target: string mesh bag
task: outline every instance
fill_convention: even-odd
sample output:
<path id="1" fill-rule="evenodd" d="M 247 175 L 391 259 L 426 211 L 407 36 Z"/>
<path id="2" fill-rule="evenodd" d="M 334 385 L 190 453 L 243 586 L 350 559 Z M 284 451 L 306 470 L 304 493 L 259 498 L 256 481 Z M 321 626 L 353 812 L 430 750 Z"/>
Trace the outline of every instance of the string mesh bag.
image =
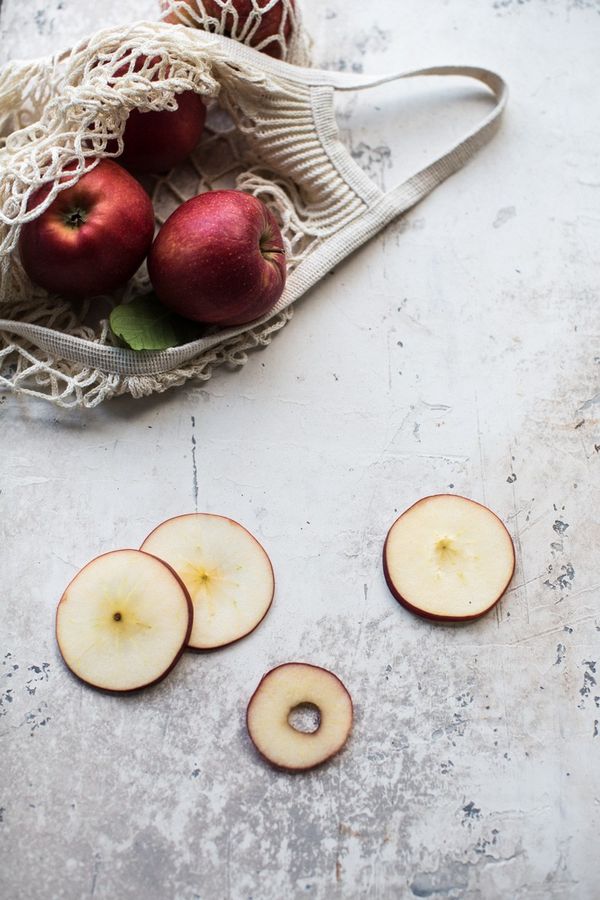
<path id="1" fill-rule="evenodd" d="M 30 62 L 12 62 L 0 74 L 0 387 L 45 398 L 62 407 L 95 406 L 114 395 L 144 396 L 182 384 L 189 379 L 208 380 L 217 366 L 243 366 L 251 349 L 266 346 L 290 318 L 293 304 L 339 262 L 463 165 L 494 134 L 506 101 L 506 88 L 500 76 L 481 68 L 444 66 L 379 77 L 324 71 L 296 66 L 209 31 L 157 22 L 101 30 L 66 53 Z M 102 158 L 119 156 L 123 149 L 122 135 L 130 110 L 175 110 L 178 95 L 189 90 L 201 94 L 208 107 L 207 126 L 196 150 L 184 164 L 165 175 L 144 181 L 153 201 L 157 227 L 184 201 L 204 190 L 236 188 L 262 199 L 275 215 L 283 234 L 288 270 L 285 291 L 272 310 L 251 324 L 219 330 L 208 328 L 192 341 L 160 351 L 136 351 L 118 345 L 106 320 L 112 307 L 148 294 L 151 289 L 145 264 L 120 291 L 74 305 L 31 284 L 19 260 L 18 243 L 21 226 L 43 213 L 60 191 L 73 184 Z M 413 76 L 466 76 L 478 80 L 492 96 L 489 110 L 482 122 L 446 153 L 389 192 L 383 192 L 358 165 L 340 139 L 334 111 L 334 97 L 337 91 L 352 91 Z M 31 208 L 30 199 L 40 187 L 51 187 L 44 201 Z"/>
<path id="2" fill-rule="evenodd" d="M 310 45 L 301 22 L 301 9 L 297 0 L 161 0 L 162 20 L 174 24 L 182 24 L 229 37 L 276 58 L 300 65 L 308 65 Z"/>

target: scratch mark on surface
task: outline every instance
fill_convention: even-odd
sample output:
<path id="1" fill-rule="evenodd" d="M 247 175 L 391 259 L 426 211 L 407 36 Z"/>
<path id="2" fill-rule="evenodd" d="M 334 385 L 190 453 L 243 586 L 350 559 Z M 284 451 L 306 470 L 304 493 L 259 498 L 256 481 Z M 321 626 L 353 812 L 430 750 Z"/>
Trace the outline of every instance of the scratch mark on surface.
<path id="1" fill-rule="evenodd" d="M 358 632 L 351 663 L 351 671 L 353 671 L 358 652 L 359 647 L 362 637 L 368 600 L 368 587 L 367 583 L 363 583 L 363 590 L 364 602 L 361 614 Z"/>
<path id="2" fill-rule="evenodd" d="M 226 872 L 226 882 L 227 896 L 228 900 L 231 900 L 231 829 L 229 829 L 227 834 L 226 853 L 226 864 L 225 868 Z"/>
<path id="3" fill-rule="evenodd" d="M 191 439 L 192 449 L 192 464 L 193 486 L 193 490 L 194 506 L 195 512 L 198 512 L 198 477 L 196 453 L 195 419 L 195 417 L 191 415 L 192 433 Z"/>
<path id="4" fill-rule="evenodd" d="M 49 478 L 40 476 L 27 476 L 29 477 L 15 478 L 11 483 L 12 488 L 35 486 L 51 482 Z"/>
<path id="5" fill-rule="evenodd" d="M 484 457 L 482 439 L 480 420 L 479 404 L 477 390 L 475 393 L 476 418 L 477 426 L 477 433 L 480 462 L 480 473 L 482 488 L 482 496 L 484 504 L 487 505 L 485 482 L 485 474 Z"/>
<path id="6" fill-rule="evenodd" d="M 552 634 L 556 634 L 568 630 L 568 633 L 572 633 L 573 629 L 571 626 L 566 626 L 560 625 L 555 627 L 543 630 L 508 643 L 506 646 L 516 646 L 529 641 Z M 575 626 L 597 618 L 597 613 L 591 614 L 580 619 L 573 621 L 572 625 Z M 489 647 L 494 645 L 485 645 Z"/>
<path id="7" fill-rule="evenodd" d="M 506 592 L 506 594 L 509 594 L 525 588 L 528 585 L 542 578 L 546 573 L 542 572 L 536 576 L 531 578 L 526 581 L 523 581 L 517 585 L 509 588 Z"/>
<path id="8" fill-rule="evenodd" d="M 600 583 L 596 583 L 587 587 L 582 588 L 574 593 L 570 596 L 571 601 L 587 593 L 594 592 L 600 589 Z"/>
<path id="9" fill-rule="evenodd" d="M 53 551 L 53 556 L 70 568 L 76 571 L 78 567 L 73 563 L 66 560 L 58 554 L 54 552 Z"/>
<path id="10" fill-rule="evenodd" d="M 439 460 L 446 462 L 464 464 L 468 463 L 471 457 L 452 454 L 437 454 L 415 453 L 398 453 L 386 452 L 384 449 L 384 457 L 392 459 L 408 459 L 412 461 L 416 459 Z"/>
<path id="11" fill-rule="evenodd" d="M 506 686 L 508 683 L 506 676 L 504 657 L 501 657 L 501 668 L 502 672 L 501 693 L 503 708 L 503 720 L 507 750 L 509 753 L 511 750 L 510 717 L 508 713 L 506 694 Z"/>
<path id="12" fill-rule="evenodd" d="M 518 507 L 516 492 L 515 481 L 512 481 L 511 487 L 513 498 L 513 510 L 515 511 L 514 524 L 515 541 L 518 559 L 522 574 L 522 584 L 524 595 L 526 618 L 528 625 L 530 621 L 530 615 L 529 598 L 527 586 L 529 583 L 526 577 L 520 530 L 517 511 Z M 512 446 L 509 449 L 512 458 Z"/>
<path id="13" fill-rule="evenodd" d="M 581 414 L 596 404 L 600 403 L 600 393 L 598 393 L 593 396 L 585 401 L 577 408 L 576 413 Z"/>
<path id="14" fill-rule="evenodd" d="M 434 411 L 448 411 L 453 408 L 449 405 L 441 403 L 429 403 L 425 401 L 421 401 L 421 405 L 427 409 Z"/>
<path id="15" fill-rule="evenodd" d="M 542 513 L 534 519 L 527 521 L 521 530 L 521 536 L 527 531 L 545 519 L 545 513 Z"/>
<path id="16" fill-rule="evenodd" d="M 92 883 L 91 885 L 90 896 L 93 897 L 95 892 L 97 881 L 98 874 L 100 863 L 100 858 L 98 854 L 95 854 L 94 859 L 92 877 Z"/>

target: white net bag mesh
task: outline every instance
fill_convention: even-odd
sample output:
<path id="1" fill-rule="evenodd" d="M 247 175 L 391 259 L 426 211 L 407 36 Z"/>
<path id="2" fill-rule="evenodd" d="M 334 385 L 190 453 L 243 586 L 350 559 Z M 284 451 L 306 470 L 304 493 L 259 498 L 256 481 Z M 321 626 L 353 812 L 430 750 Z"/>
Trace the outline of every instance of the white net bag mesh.
<path id="1" fill-rule="evenodd" d="M 331 268 L 460 167 L 493 133 L 506 99 L 501 78 L 483 69 L 441 67 L 377 79 L 299 68 L 231 40 L 196 28 L 146 22 L 99 32 L 64 54 L 29 63 L 10 63 L 0 74 L 0 387 L 44 397 L 61 406 L 95 406 L 109 397 L 127 393 L 135 397 L 166 390 L 191 378 L 207 380 L 218 365 L 243 366 L 250 349 L 266 345 L 291 317 L 292 305 Z M 288 274 L 285 292 L 272 310 L 253 324 L 218 331 L 208 327 L 200 338 L 164 351 L 133 351 L 117 345 L 106 320 L 113 306 L 148 294 L 151 288 L 145 264 L 120 291 L 75 305 L 31 284 L 17 256 L 20 228 L 48 207 L 56 196 L 104 157 L 118 157 L 123 148 L 122 134 L 130 111 L 175 109 L 178 95 L 189 90 L 200 93 L 208 107 L 207 125 L 197 149 L 185 163 L 163 176 L 144 181 L 153 201 L 158 227 L 180 203 L 205 190 L 238 188 L 264 200 L 280 224 L 286 251 Z M 496 95 L 497 104 L 481 125 L 445 155 L 385 195 L 358 166 L 338 137 L 333 101 L 335 89 L 352 90 L 411 75 L 467 75 L 482 82 Z M 50 188 L 44 201 L 30 209 L 31 197 L 42 187 Z M 231 0 L 218 0 L 225 14 Z"/>
<path id="2" fill-rule="evenodd" d="M 191 89 L 203 95 L 209 106 L 207 125 L 198 148 L 187 162 L 161 177 L 148 177 L 143 181 L 152 198 L 158 228 L 179 204 L 203 191 L 222 188 L 239 188 L 263 199 L 277 215 L 286 245 L 289 272 L 294 268 L 311 241 L 293 204 L 299 197 L 297 186 L 262 163 L 259 170 L 251 165 L 258 160 L 250 135 L 256 104 L 239 90 L 237 74 L 223 72 L 224 90 L 212 71 L 219 59 L 201 58 L 198 51 L 203 36 L 191 30 L 150 24 L 99 33 L 65 56 L 28 64 L 11 64 L 0 75 L 0 316 L 34 324 L 105 346 L 114 342 L 106 319 L 112 306 L 151 291 L 145 265 L 121 292 L 78 305 L 49 295 L 29 281 L 19 261 L 17 247 L 20 226 L 45 210 L 60 190 L 77 181 L 98 158 L 118 155 L 122 150 L 121 137 L 130 109 L 175 109 L 178 94 Z M 91 367 L 69 357 L 49 355 L 26 338 L 3 331 L 0 346 L 0 385 L 49 398 L 61 406 L 96 405 L 107 397 L 126 392 L 139 396 L 183 383 L 188 378 L 208 379 L 218 365 L 242 366 L 247 360 L 247 350 L 266 345 L 291 317 L 291 307 L 256 328 L 252 327 L 158 377 L 130 378 Z M 46 202 L 34 212 L 28 211 L 28 202 L 39 186 L 53 185 Z M 299 24 L 294 18 L 294 35 Z"/>
<path id="3" fill-rule="evenodd" d="M 300 65 L 307 65 L 309 61 L 308 45 L 305 32 L 301 26 L 299 6 L 295 0 L 161 0 L 162 19 L 172 24 L 182 24 L 227 36 L 267 54 L 273 58 L 285 60 Z"/>

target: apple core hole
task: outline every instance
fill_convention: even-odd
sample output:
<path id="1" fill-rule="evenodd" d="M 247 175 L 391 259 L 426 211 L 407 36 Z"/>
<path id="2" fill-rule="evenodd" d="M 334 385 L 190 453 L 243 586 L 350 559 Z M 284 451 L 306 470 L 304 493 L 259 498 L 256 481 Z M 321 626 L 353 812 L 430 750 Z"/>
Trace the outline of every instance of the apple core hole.
<path id="1" fill-rule="evenodd" d="M 321 722 L 321 714 L 318 706 L 309 702 L 305 702 L 297 705 L 290 710 L 288 717 L 288 724 L 295 730 L 304 734 L 310 734 L 315 733 L 319 729 Z"/>
<path id="2" fill-rule="evenodd" d="M 115 612 L 113 616 L 114 621 L 120 621 L 122 618 L 122 616 L 120 612 Z"/>

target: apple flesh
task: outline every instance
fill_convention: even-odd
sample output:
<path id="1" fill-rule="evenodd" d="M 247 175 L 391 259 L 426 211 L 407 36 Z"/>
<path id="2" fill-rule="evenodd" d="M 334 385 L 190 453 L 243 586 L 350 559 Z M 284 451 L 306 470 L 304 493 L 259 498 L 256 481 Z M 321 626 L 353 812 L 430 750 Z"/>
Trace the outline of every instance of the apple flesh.
<path id="1" fill-rule="evenodd" d="M 123 284 L 136 272 L 146 256 L 151 245 L 154 231 L 154 212 L 149 196 L 135 179 L 116 163 L 105 159 L 81 177 L 76 184 L 62 191 L 40 216 L 22 226 L 19 242 L 19 251 L 22 264 L 27 274 L 34 283 L 52 293 L 60 294 L 69 299 L 79 299 L 109 292 Z M 49 186 L 41 189 L 33 195 L 28 208 L 33 209 L 41 204 L 51 191 Z"/>
<path id="2" fill-rule="evenodd" d="M 281 35 L 286 44 L 289 40 L 292 30 L 292 22 L 289 15 L 285 16 L 285 4 L 280 0 L 264 13 L 259 11 L 268 5 L 269 0 L 259 0 L 257 15 L 254 15 L 256 7 L 252 0 L 232 0 L 228 11 L 224 12 L 225 0 L 200 0 L 205 12 L 196 0 L 188 0 L 184 5 L 170 11 L 163 20 L 173 24 L 186 24 L 198 27 L 204 15 L 217 20 L 221 26 L 217 31 L 228 37 L 239 40 L 242 34 L 249 34 L 245 42 L 278 60 L 282 55 L 282 48 L 277 36 Z M 295 6 L 295 0 L 291 0 L 290 5 L 293 10 Z M 161 5 L 164 10 L 168 5 L 163 1 Z M 259 24 L 254 28 L 255 20 Z"/>
<path id="3" fill-rule="evenodd" d="M 149 275 L 157 295 L 163 304 L 179 315 L 200 322 L 224 327 L 245 324 L 258 318 L 270 310 L 281 296 L 286 281 L 286 262 L 282 236 L 274 216 L 259 199 L 239 191 L 224 190 L 204 193 L 185 202 L 168 218 L 156 237 L 148 258 Z"/>
<path id="4" fill-rule="evenodd" d="M 65 591 L 59 603 L 56 618 L 56 635 L 61 654 L 66 664 L 75 675 L 91 686 L 109 691 L 128 692 L 157 683 L 172 669 L 186 646 L 193 622 L 192 605 L 184 586 L 174 572 L 163 562 L 146 553 L 135 550 L 119 550 L 97 557 L 80 570 Z"/>
<path id="5" fill-rule="evenodd" d="M 504 594 L 514 573 L 515 555 L 513 542 L 504 524 L 490 509 L 462 496 L 444 494 L 427 497 L 414 504 L 397 519 L 388 532 L 383 553 L 384 574 L 389 588 L 396 600 L 413 612 L 431 619 L 446 621 L 463 621 L 477 618 L 492 608 Z"/>
<path id="6" fill-rule="evenodd" d="M 194 610 L 194 622 L 188 645 L 197 650 L 206 650 L 224 646 L 238 640 L 253 631 L 266 615 L 272 603 L 274 592 L 274 574 L 269 558 L 260 543 L 240 524 L 226 517 L 204 513 L 178 516 L 163 522 L 144 541 L 141 549 L 163 560 L 171 566 L 181 579 L 190 595 Z"/>
<path id="7" fill-rule="evenodd" d="M 248 704 L 246 717 L 248 733 L 258 752 L 269 762 L 279 768 L 291 771 L 303 771 L 319 765 L 330 759 L 344 746 L 351 730 L 353 719 L 353 704 L 349 693 L 338 677 L 326 669 L 303 663 L 287 663 L 273 669 L 263 677 Z M 316 706 L 321 719 L 315 731 L 308 732 L 297 730 L 290 721 L 295 710 L 305 705 Z"/>

